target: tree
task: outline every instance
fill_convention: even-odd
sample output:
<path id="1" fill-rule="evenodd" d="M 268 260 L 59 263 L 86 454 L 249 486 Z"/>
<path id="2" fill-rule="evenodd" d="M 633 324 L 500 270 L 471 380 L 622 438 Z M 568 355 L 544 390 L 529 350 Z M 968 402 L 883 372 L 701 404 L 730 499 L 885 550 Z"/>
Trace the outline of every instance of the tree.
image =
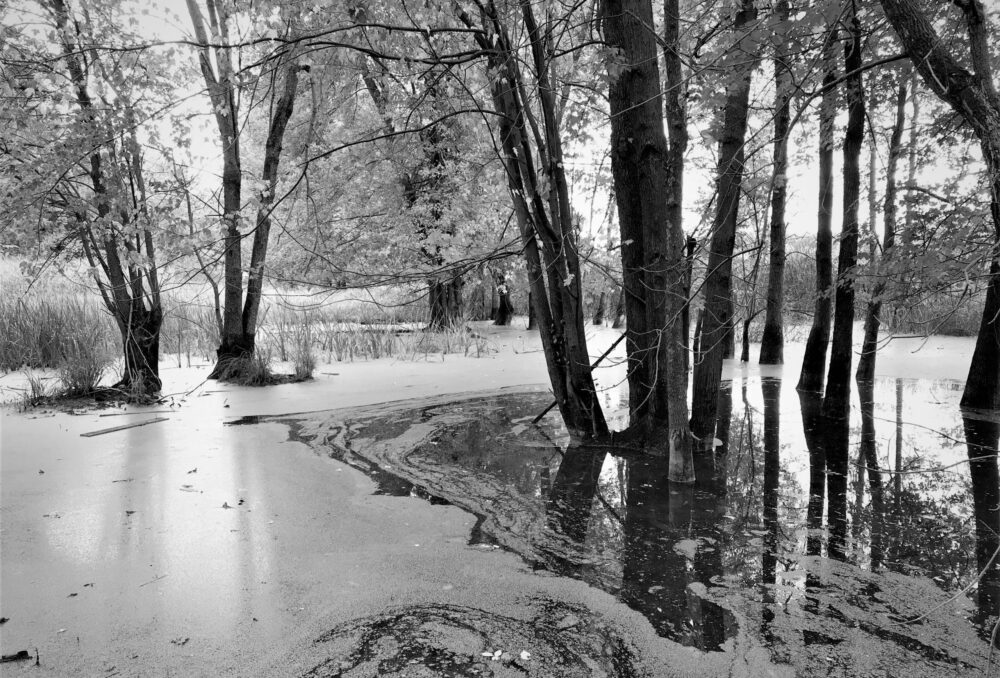
<path id="1" fill-rule="evenodd" d="M 752 0 L 742 0 L 733 24 L 735 39 L 729 56 L 733 73 L 727 87 L 719 145 L 716 200 L 704 293 L 705 312 L 700 339 L 700 361 L 695 363 L 691 426 L 692 434 L 710 450 L 713 438 L 719 386 L 726 346 L 726 336 L 732 329 L 732 261 L 739 211 L 745 156 L 745 142 L 752 74 L 757 62 L 758 49 L 753 28 L 757 20 L 757 10 Z"/>
<path id="2" fill-rule="evenodd" d="M 668 201 L 662 190 L 682 164 L 682 158 L 674 157 L 670 162 L 661 118 L 663 109 L 655 34 L 651 33 L 652 11 L 649 0 L 605 0 L 603 27 L 606 44 L 617 51 L 618 58 L 608 65 L 612 170 L 621 237 L 626 317 L 626 347 L 628 356 L 631 429 L 641 436 L 648 452 L 669 457 L 669 479 L 689 483 L 695 479 L 690 435 L 687 420 L 685 341 L 683 337 L 683 309 L 687 301 L 685 245 L 679 210 L 668 210 Z M 672 2 L 665 9 L 670 22 L 678 15 L 677 4 Z M 679 55 L 670 35 L 667 45 L 668 52 Z M 680 183 L 673 184 L 673 195 L 679 196 Z"/>
<path id="3" fill-rule="evenodd" d="M 953 3 L 962 13 L 966 26 L 965 56 L 973 70 L 968 70 L 955 55 L 950 45 L 942 40 L 918 3 L 913 0 L 881 0 L 881 4 L 900 41 L 928 88 L 949 104 L 974 132 L 979 140 L 986 166 L 990 195 L 990 209 L 993 225 L 994 244 L 989 263 L 987 293 L 977 340 L 962 399 L 962 407 L 1000 410 L 1000 96 L 993 81 L 989 48 L 989 25 L 983 4 L 978 0 L 957 0 Z"/>
<path id="4" fill-rule="evenodd" d="M 523 1 L 509 13 L 502 13 L 493 0 L 480 7 L 479 22 L 460 8 L 455 8 L 462 23 L 476 29 L 475 38 L 485 56 L 490 74 L 490 95 L 498 121 L 499 148 L 522 241 L 533 308 L 539 328 L 549 376 L 563 421 L 574 438 L 604 437 L 609 432 L 593 381 L 583 322 L 583 303 L 576 229 L 572 217 L 554 85 L 551 80 L 553 66 L 552 25 L 537 23 L 531 3 Z M 528 41 L 523 55 L 511 38 L 510 24 L 523 29 Z M 535 108 L 526 95 L 532 91 Z"/>
<path id="5" fill-rule="evenodd" d="M 198 60 L 212 106 L 221 144 L 223 164 L 222 183 L 223 192 L 222 221 L 224 228 L 224 286 L 223 325 L 217 363 L 209 377 L 226 379 L 238 376 L 248 358 L 253 355 L 265 269 L 265 263 L 284 135 L 294 107 L 300 65 L 293 48 L 280 50 L 272 56 L 271 87 L 278 88 L 280 73 L 284 88 L 271 108 L 260 189 L 257 196 L 258 209 L 254 226 L 248 281 L 244 300 L 242 243 L 245 236 L 241 229 L 243 174 L 241 165 L 240 144 L 242 134 L 238 90 L 242 75 L 235 71 L 232 63 L 229 30 L 230 16 L 227 4 L 207 0 L 208 28 L 195 0 L 186 0 L 198 47 Z"/>
<path id="6" fill-rule="evenodd" d="M 787 142 L 790 124 L 790 107 L 792 88 L 790 60 L 791 50 L 787 36 L 790 10 L 788 0 L 778 0 L 774 10 L 777 18 L 774 62 L 775 96 L 773 172 L 770 221 L 768 282 L 766 313 L 759 359 L 760 364 L 781 364 L 784 360 L 783 312 L 784 298 L 783 288 L 785 257 L 785 208 L 787 188 L 788 155 Z"/>
<path id="7" fill-rule="evenodd" d="M 163 316 L 160 294 L 155 232 L 160 218 L 149 194 L 143 148 L 139 137 L 140 99 L 157 100 L 161 81 L 132 54 L 109 60 L 97 49 L 93 31 L 105 30 L 112 39 L 123 37 L 112 22 L 104 22 L 104 16 L 76 15 L 65 0 L 47 0 L 40 4 L 50 16 L 58 51 L 49 62 L 14 57 L 15 71 L 25 73 L 22 84 L 13 83 L 24 108 L 47 113 L 33 120 L 27 111 L 16 112 L 8 141 L 18 140 L 19 150 L 3 145 L 13 171 L 8 217 L 25 218 L 25 205 L 37 206 L 37 220 L 65 226 L 67 235 L 55 246 L 54 255 L 72 252 L 86 260 L 107 309 L 114 319 L 122 338 L 124 365 L 121 380 L 112 387 L 137 397 L 159 392 L 159 339 Z M 27 43 L 16 46 L 22 56 L 36 50 L 44 54 L 49 45 Z M 66 73 L 60 73 L 51 64 L 62 62 Z M 80 249 L 68 249 L 74 240 Z"/>
<path id="8" fill-rule="evenodd" d="M 834 321 L 830 361 L 822 409 L 825 457 L 828 473 L 828 518 L 830 526 L 829 548 L 831 557 L 845 558 L 847 514 L 847 489 L 852 352 L 855 294 L 854 279 L 858 242 L 858 212 L 860 200 L 860 156 L 864 137 L 865 119 L 865 106 L 861 67 L 862 33 L 855 0 L 848 0 L 843 21 L 847 35 L 844 45 L 845 85 L 848 115 L 843 147 L 843 219 L 839 249 Z"/>
<path id="9" fill-rule="evenodd" d="M 827 351 L 831 330 L 832 291 L 833 283 L 832 252 L 832 218 L 834 193 L 833 154 L 834 143 L 836 90 L 834 86 L 837 80 L 834 50 L 837 40 L 836 24 L 832 24 L 827 32 L 823 48 L 824 75 L 822 84 L 823 90 L 819 113 L 819 137 L 818 160 L 819 190 L 816 245 L 816 293 L 813 320 L 807 340 L 797 390 L 823 393 Z"/>

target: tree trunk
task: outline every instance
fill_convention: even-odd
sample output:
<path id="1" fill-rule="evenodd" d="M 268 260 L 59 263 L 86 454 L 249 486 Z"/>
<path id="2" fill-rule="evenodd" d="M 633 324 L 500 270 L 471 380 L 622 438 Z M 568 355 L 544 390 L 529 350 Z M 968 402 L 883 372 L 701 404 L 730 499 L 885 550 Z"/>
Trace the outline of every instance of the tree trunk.
<path id="1" fill-rule="evenodd" d="M 612 325 L 612 329 L 619 329 L 625 324 L 625 303 L 624 290 L 623 288 L 619 290 L 615 307 L 614 318 Z"/>
<path id="2" fill-rule="evenodd" d="M 662 187 L 669 184 L 668 155 L 662 122 L 661 89 L 651 7 L 649 0 L 605 0 L 603 27 L 607 45 L 618 49 L 627 66 L 619 73 L 610 73 L 611 143 L 612 171 L 621 232 L 622 249 L 624 284 L 626 292 L 628 375 L 632 426 L 643 434 L 648 452 L 670 456 L 670 480 L 677 482 L 695 481 L 687 414 L 682 311 L 686 296 L 684 292 L 685 269 L 683 232 L 677 215 L 672 219 Z"/>
<path id="3" fill-rule="evenodd" d="M 149 394 L 159 392 L 162 384 L 158 371 L 160 334 L 163 318 L 161 308 L 155 307 L 151 310 L 145 310 L 140 302 L 136 307 L 124 325 L 122 334 L 124 354 L 124 370 L 121 380 L 113 387 L 128 392 Z"/>
<path id="4" fill-rule="evenodd" d="M 784 26 L 788 21 L 790 11 L 788 0 L 778 0 L 775 8 L 776 18 L 781 24 L 774 62 L 776 90 L 775 94 L 773 172 L 771 200 L 769 264 L 766 310 L 759 360 L 759 364 L 782 364 L 783 360 L 783 280 L 786 254 L 785 247 L 785 213 L 788 161 L 787 144 L 790 122 L 790 103 L 792 86 L 789 60 L 790 50 Z"/>
<path id="5" fill-rule="evenodd" d="M 550 382 L 565 425 L 574 439 L 608 436 L 608 429 L 593 381 L 585 336 L 576 230 L 572 218 L 555 103 L 549 78 L 551 66 L 550 25 L 538 27 L 530 3 L 521 4 L 521 17 L 530 43 L 531 61 L 521 61 L 493 2 L 486 4 L 478 18 L 483 22 L 474 39 L 487 55 L 487 67 L 503 76 L 491 80 L 491 95 L 498 114 L 499 143 L 515 215 L 522 241 L 533 307 L 540 326 L 540 335 Z M 534 91 L 540 115 L 536 117 L 531 110 L 521 63 L 533 67 Z M 460 20 L 471 29 L 478 24 L 461 7 L 454 8 Z M 535 169 L 536 157 L 542 162 L 540 171 Z"/>
<path id="6" fill-rule="evenodd" d="M 914 0 L 880 0 L 885 14 L 926 85 L 953 108 L 973 130 L 980 142 L 990 187 L 990 208 L 994 229 L 994 245 L 990 258 L 986 302 L 961 404 L 966 408 L 1000 409 L 1000 98 L 994 85 L 991 67 L 989 25 L 984 7 L 979 0 L 966 0 L 954 3 L 965 15 L 968 52 L 966 56 L 973 69 L 967 70 L 951 51 L 950 45 L 940 39 L 932 23 Z"/>
<path id="7" fill-rule="evenodd" d="M 858 212 L 860 196 L 860 158 L 864 137 L 865 113 L 864 93 L 860 69 L 862 37 L 860 23 L 852 9 L 845 20 L 849 35 L 844 47 L 846 80 L 846 96 L 848 108 L 848 121 L 844 139 L 843 166 L 844 181 L 843 196 L 843 224 L 840 239 L 834 325 L 830 362 L 822 411 L 825 422 L 825 446 L 828 477 L 828 518 L 830 526 L 829 552 L 831 557 L 843 560 L 846 556 L 847 518 L 847 484 L 849 460 L 849 431 L 852 349 L 855 294 L 853 275 L 857 260 L 858 234 Z"/>
<path id="8" fill-rule="evenodd" d="M 605 309 L 606 295 L 605 291 L 601 291 L 599 297 L 598 303 L 591 323 L 596 326 L 600 326 L 604 324 Z"/>
<path id="9" fill-rule="evenodd" d="M 734 25 L 734 32 L 740 38 L 738 52 L 739 62 L 728 88 L 723 117 L 722 136 L 720 140 L 717 188 L 717 210 L 714 218 L 705 285 L 705 313 L 701 334 L 700 348 L 701 360 L 695 363 L 691 426 L 691 433 L 701 441 L 702 448 L 711 443 L 713 437 L 719 385 L 728 342 L 732 342 L 733 319 L 731 292 L 732 261 L 744 167 L 745 143 L 751 79 L 757 60 L 754 56 L 758 50 L 743 45 L 742 35 L 757 18 L 757 12 L 752 0 L 743 0 Z"/>
<path id="10" fill-rule="evenodd" d="M 439 330 L 461 325 L 464 320 L 463 296 L 464 280 L 462 275 L 457 274 L 453 277 L 444 279 L 431 279 L 428 283 L 429 315 L 429 329 Z"/>
<path id="11" fill-rule="evenodd" d="M 278 178 L 278 172 L 285 131 L 293 112 L 300 64 L 293 58 L 284 68 L 284 88 L 273 108 L 266 142 L 262 178 L 265 188 L 260 194 L 250 260 L 246 297 L 242 311 L 241 326 L 243 336 L 252 347 L 256 333 L 263 285 L 266 256 Z M 272 88 L 278 84 L 272 79 Z"/>
<path id="12" fill-rule="evenodd" d="M 529 291 L 528 296 L 528 308 L 527 310 L 528 314 L 527 329 L 532 330 L 537 329 L 537 321 L 534 306 L 533 297 L 533 293 Z"/>
<path id="13" fill-rule="evenodd" d="M 819 205 L 817 223 L 816 254 L 816 297 L 813 320 L 807 340 L 797 389 L 823 393 L 826 359 L 831 330 L 832 290 L 833 282 L 832 253 L 832 216 L 834 192 L 833 154 L 836 99 L 836 67 L 833 47 L 836 43 L 836 29 L 831 27 L 824 48 L 825 71 L 823 81 L 824 91 L 820 108 L 819 133 Z"/>

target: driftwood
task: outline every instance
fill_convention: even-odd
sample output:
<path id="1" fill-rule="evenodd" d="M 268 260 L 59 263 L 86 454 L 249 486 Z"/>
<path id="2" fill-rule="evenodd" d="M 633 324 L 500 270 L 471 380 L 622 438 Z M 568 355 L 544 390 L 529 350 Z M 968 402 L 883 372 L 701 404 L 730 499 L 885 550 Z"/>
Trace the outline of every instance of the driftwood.
<path id="1" fill-rule="evenodd" d="M 165 417 L 159 417 L 157 418 L 120 426 L 97 430 L 79 434 L 83 437 L 92 437 L 118 431 L 125 430 L 150 424 L 169 420 Z"/>

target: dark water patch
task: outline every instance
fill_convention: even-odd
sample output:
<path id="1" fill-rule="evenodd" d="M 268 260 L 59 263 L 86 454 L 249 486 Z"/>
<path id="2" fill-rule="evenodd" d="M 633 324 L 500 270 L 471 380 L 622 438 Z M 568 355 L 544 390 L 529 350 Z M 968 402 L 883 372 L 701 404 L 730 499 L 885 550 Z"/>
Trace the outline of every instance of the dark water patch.
<path id="1" fill-rule="evenodd" d="M 711 460 L 712 476 L 694 487 L 671 485 L 663 462 L 596 446 L 572 446 L 553 416 L 532 427 L 530 420 L 549 402 L 546 394 L 510 394 L 301 421 L 295 435 L 376 479 L 381 491 L 395 483 L 394 494 L 439 498 L 477 516 L 469 543 L 502 547 L 520 555 L 533 567 L 580 579 L 614 595 L 647 618 L 660 635 L 706 651 L 728 650 L 748 636 L 802 674 L 858 675 L 877 670 L 881 659 L 893 674 L 934 675 L 939 669 L 956 675 L 985 665 L 985 644 L 970 631 L 971 604 L 963 595 L 949 602 L 950 593 L 968 584 L 976 572 L 976 545 L 968 465 L 952 465 L 965 458 L 960 417 L 936 426 L 931 415 L 915 415 L 915 422 L 899 422 L 898 397 L 914 398 L 914 384 L 876 384 L 874 421 L 888 420 L 875 439 L 883 442 L 893 430 L 903 442 L 904 455 L 892 458 L 897 447 L 884 445 L 874 461 L 881 467 L 884 490 L 877 503 L 854 474 L 869 458 L 852 467 L 848 521 L 843 563 L 827 559 L 823 513 L 809 512 L 810 486 L 812 456 L 794 391 L 782 398 L 780 381 L 730 384 L 716 435 L 724 435 Z"/>

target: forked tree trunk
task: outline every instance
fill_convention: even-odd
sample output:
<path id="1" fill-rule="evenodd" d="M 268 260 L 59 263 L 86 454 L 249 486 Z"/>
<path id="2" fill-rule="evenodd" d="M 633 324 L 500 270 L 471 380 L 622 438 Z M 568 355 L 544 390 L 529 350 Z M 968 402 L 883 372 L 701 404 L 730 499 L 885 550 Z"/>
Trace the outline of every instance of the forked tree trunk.
<path id="1" fill-rule="evenodd" d="M 848 108 L 848 119 L 844 142 L 843 176 L 843 223 L 840 240 L 834 326 L 829 367 L 822 411 L 824 422 L 826 460 L 828 475 L 828 519 L 830 530 L 829 551 L 832 558 L 842 559 L 846 558 L 847 526 L 847 486 L 849 459 L 849 433 L 852 351 L 855 293 L 853 275 L 857 260 L 858 234 L 858 213 L 860 197 L 860 157 L 864 138 L 865 112 L 864 93 L 860 69 L 862 36 L 859 20 L 852 8 L 845 20 L 849 37 L 845 44 L 846 97 Z"/>
<path id="2" fill-rule="evenodd" d="M 825 71 L 823 81 L 824 90 L 819 112 L 819 205 L 817 221 L 816 254 L 816 297 L 812 324 L 807 340 L 797 389 L 822 393 L 824 388 L 826 359 L 831 330 L 832 291 L 833 281 L 832 254 L 832 217 L 834 190 L 833 156 L 836 91 L 833 86 L 836 81 L 836 70 L 834 47 L 837 39 L 836 29 L 831 27 L 824 46 Z"/>
<path id="3" fill-rule="evenodd" d="M 734 32 L 741 46 L 734 49 L 731 57 L 738 59 L 727 94 L 720 142 L 717 185 L 717 208 L 713 222 L 705 287 L 705 312 L 700 341 L 700 361 L 695 363 L 691 431 L 703 447 L 711 444 L 714 431 L 717 398 L 724 358 L 732 345 L 733 320 L 732 303 L 732 262 L 744 167 L 746 134 L 751 80 L 756 61 L 742 44 L 747 37 L 743 35 L 757 18 L 757 11 L 752 0 L 742 0 L 734 25 Z"/>
<path id="4" fill-rule="evenodd" d="M 688 430 L 682 312 L 686 299 L 685 282 L 684 238 L 678 215 L 672 216 L 661 187 L 669 185 L 668 152 L 662 125 L 663 109 L 655 37 L 650 30 L 653 20 L 650 0 L 605 0 L 603 27 L 607 45 L 618 49 L 626 67 L 619 73 L 610 73 L 611 141 L 612 170 L 621 235 L 623 269 L 627 316 L 626 347 L 628 358 L 631 426 L 643 439 L 647 452 L 670 457 L 670 479 L 676 482 L 693 482 L 694 474 L 690 434 Z M 675 3 L 666 10 L 669 17 L 678 16 Z"/>
<path id="5" fill-rule="evenodd" d="M 584 329 L 579 257 L 562 152 L 562 142 L 550 77 L 552 45 L 550 24 L 537 25 L 530 3 L 521 4 L 521 17 L 529 42 L 535 99 L 530 99 L 518 52 L 492 0 L 482 6 L 478 25 L 463 8 L 455 6 L 456 15 L 468 28 L 476 28 L 475 41 L 487 55 L 487 67 L 502 76 L 492 79 L 490 92 L 498 117 L 502 158 L 524 251 L 528 279 L 550 381 L 561 416 L 572 438 L 607 437 L 608 429 L 594 385 Z M 528 107 L 537 100 L 537 117 Z M 541 170 L 536 170 L 536 157 L 541 160 Z"/>
<path id="6" fill-rule="evenodd" d="M 789 60 L 791 56 L 786 27 L 790 12 L 788 0 L 778 0 L 775 9 L 776 18 L 780 23 L 774 63 L 776 90 L 775 94 L 773 171 L 771 203 L 769 263 L 766 311 L 759 360 L 759 364 L 780 364 L 784 362 L 783 311 L 784 296 L 783 283 L 786 253 L 785 242 L 785 211 L 788 162 L 787 142 L 790 123 L 790 103 L 792 86 Z"/>

